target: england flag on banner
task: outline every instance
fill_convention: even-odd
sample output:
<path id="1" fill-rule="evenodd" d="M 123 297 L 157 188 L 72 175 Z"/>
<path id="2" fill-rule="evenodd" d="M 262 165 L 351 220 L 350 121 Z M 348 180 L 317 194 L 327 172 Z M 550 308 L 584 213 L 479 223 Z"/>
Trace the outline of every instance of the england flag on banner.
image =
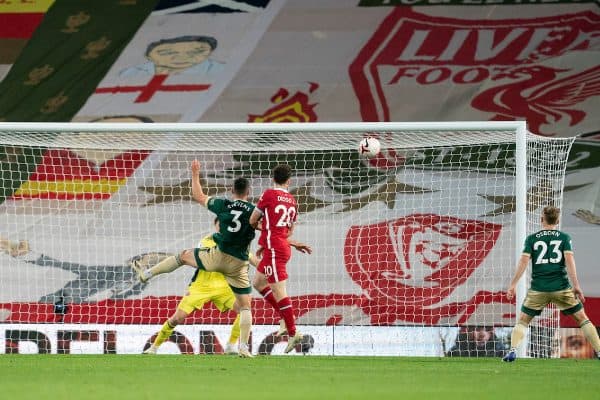
<path id="1" fill-rule="evenodd" d="M 229 83 L 254 48 L 280 7 L 281 1 L 264 1 L 248 2 L 226 1 L 161 1 L 154 13 L 150 15 L 78 114 L 79 119 L 125 114 L 151 116 L 154 121 L 174 120 L 185 121 L 198 119 Z"/>

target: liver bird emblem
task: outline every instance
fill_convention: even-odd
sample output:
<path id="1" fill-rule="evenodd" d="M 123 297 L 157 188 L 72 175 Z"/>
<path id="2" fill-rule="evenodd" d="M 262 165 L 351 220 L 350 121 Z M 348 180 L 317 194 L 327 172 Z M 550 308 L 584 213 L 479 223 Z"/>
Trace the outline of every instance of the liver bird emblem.
<path id="1" fill-rule="evenodd" d="M 495 120 L 505 120 L 526 119 L 532 132 L 550 136 L 555 135 L 556 131 L 550 126 L 567 122 L 569 126 L 573 126 L 585 119 L 586 113 L 575 106 L 593 96 L 600 95 L 600 66 L 596 66 L 578 73 L 558 78 L 559 73 L 569 71 L 564 69 L 560 69 L 543 66 L 528 66 L 515 68 L 496 75 L 491 80 L 511 79 L 512 82 L 488 89 L 476 96 L 472 101 L 471 105 L 477 109 L 496 114 L 490 119 Z"/>

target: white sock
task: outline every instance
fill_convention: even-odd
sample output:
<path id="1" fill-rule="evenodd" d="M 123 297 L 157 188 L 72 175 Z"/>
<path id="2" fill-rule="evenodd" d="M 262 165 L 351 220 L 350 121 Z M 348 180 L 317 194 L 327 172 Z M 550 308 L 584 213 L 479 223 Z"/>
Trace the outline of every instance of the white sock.
<path id="1" fill-rule="evenodd" d="M 235 349 L 236 343 L 227 343 L 225 350 L 227 352 L 234 351 Z"/>
<path id="2" fill-rule="evenodd" d="M 249 339 L 252 326 L 252 315 L 251 310 L 247 308 L 242 308 L 239 313 L 240 317 L 240 337 L 239 341 L 241 346 L 243 344 L 247 346 Z"/>

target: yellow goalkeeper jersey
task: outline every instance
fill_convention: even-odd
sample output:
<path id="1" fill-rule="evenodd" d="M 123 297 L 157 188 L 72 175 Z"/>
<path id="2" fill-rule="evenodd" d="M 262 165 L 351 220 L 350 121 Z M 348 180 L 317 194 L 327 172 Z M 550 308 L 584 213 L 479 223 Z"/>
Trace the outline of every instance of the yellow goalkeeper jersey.
<path id="1" fill-rule="evenodd" d="M 205 292 L 208 290 L 231 289 L 222 273 L 216 272 L 208 272 L 199 268 L 197 268 L 189 286 L 189 293 L 200 292 Z M 198 245 L 200 247 L 210 248 L 216 246 L 216 244 L 212 237 L 212 233 L 201 239 Z"/>

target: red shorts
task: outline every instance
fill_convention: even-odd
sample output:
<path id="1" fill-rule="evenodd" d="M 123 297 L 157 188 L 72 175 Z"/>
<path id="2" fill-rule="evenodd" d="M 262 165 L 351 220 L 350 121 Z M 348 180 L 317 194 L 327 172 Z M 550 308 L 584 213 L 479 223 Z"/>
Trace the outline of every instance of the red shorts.
<path id="1" fill-rule="evenodd" d="M 287 280 L 288 276 L 286 268 L 286 265 L 289 260 L 291 255 L 288 248 L 287 251 L 283 250 L 265 248 L 263 252 L 261 260 L 257 268 L 257 270 L 265 275 L 269 283 L 273 283 Z"/>

